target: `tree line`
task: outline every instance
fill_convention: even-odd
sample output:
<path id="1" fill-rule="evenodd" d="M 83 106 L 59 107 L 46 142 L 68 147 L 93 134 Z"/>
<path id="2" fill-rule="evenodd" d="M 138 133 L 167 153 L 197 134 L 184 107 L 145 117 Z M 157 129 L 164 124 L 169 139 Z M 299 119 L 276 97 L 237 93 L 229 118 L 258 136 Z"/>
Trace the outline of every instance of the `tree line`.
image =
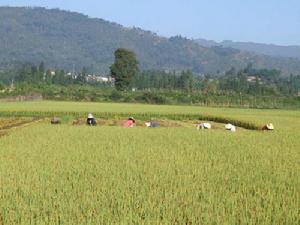
<path id="1" fill-rule="evenodd" d="M 127 90 L 131 88 L 142 90 L 180 90 L 189 93 L 200 91 L 207 93 L 232 94 L 267 95 L 298 95 L 300 88 L 300 75 L 297 76 L 291 75 L 287 77 L 281 76 L 281 72 L 279 70 L 259 69 L 254 68 L 252 64 L 248 64 L 244 69 L 237 70 L 233 67 L 222 75 L 207 75 L 203 77 L 194 75 L 190 70 L 178 72 L 160 71 L 145 71 L 139 72 L 138 61 L 134 52 L 124 49 L 118 49 L 115 53 L 115 63 L 110 67 L 111 71 L 111 75 L 116 79 L 115 85 L 117 90 Z"/>
<path id="2" fill-rule="evenodd" d="M 254 95 L 284 95 L 297 96 L 300 90 L 300 75 L 282 76 L 280 71 L 276 70 L 260 69 L 253 68 L 252 64 L 248 64 L 244 69 L 237 70 L 233 67 L 224 74 L 208 74 L 204 76 L 195 75 L 190 70 L 182 71 L 159 71 L 155 70 L 139 71 L 139 63 L 134 52 L 126 49 L 117 49 L 115 52 L 115 60 L 110 69 L 110 76 L 114 78 L 114 86 L 116 90 L 121 91 L 132 91 L 130 90 L 150 91 L 154 92 L 163 90 L 168 91 L 176 90 L 191 94 L 200 92 L 206 94 L 229 95 L 241 94 Z M 25 63 L 14 75 L 16 83 L 55 85 L 67 86 L 70 85 L 96 85 L 87 81 L 88 70 L 85 68 L 75 74 L 66 73 L 64 70 L 58 69 L 52 70 L 46 67 L 42 61 L 39 65 Z M 4 85 L 0 83 L 0 88 L 3 88 Z M 7 81 L 7 76 L 5 77 L 3 81 Z M 0 74 L 0 82 L 1 80 L 1 72 Z"/>
<path id="3" fill-rule="evenodd" d="M 228 95 L 233 94 L 264 95 L 297 95 L 300 90 L 300 75 L 291 75 L 287 77 L 281 76 L 279 70 L 255 69 L 249 66 L 245 68 L 237 71 L 234 67 L 226 72 L 224 76 L 216 75 L 197 76 L 190 71 L 175 72 L 157 71 L 143 71 L 136 76 L 133 82 L 133 86 L 140 90 L 180 90 L 189 93 L 202 92 L 204 93 Z"/>
<path id="4" fill-rule="evenodd" d="M 22 83 L 39 84 L 50 84 L 61 85 L 82 84 L 86 84 L 86 80 L 87 72 L 85 68 L 83 68 L 81 72 L 74 76 L 74 74 L 68 74 L 62 69 L 57 69 L 53 70 L 49 69 L 46 69 L 45 66 L 44 62 L 41 62 L 38 67 L 37 65 L 27 63 L 22 66 L 17 73 L 15 77 L 15 81 L 18 82 Z"/>

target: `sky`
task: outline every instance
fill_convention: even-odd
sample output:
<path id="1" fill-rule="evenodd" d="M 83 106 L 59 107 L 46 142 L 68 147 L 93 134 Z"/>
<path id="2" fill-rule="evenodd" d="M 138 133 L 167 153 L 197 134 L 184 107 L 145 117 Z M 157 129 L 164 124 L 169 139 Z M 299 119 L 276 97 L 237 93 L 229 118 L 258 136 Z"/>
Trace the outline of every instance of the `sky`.
<path id="1" fill-rule="evenodd" d="M 0 6 L 41 6 L 49 8 L 56 8 L 83 13 L 91 17 L 97 17 L 129 27 L 139 27 L 146 30 L 152 31 L 162 36 L 169 37 L 179 35 L 192 39 L 201 38 L 218 41 L 226 40 L 243 41 L 283 45 L 300 45 L 300 0 L 42 0 L 0 0 Z"/>

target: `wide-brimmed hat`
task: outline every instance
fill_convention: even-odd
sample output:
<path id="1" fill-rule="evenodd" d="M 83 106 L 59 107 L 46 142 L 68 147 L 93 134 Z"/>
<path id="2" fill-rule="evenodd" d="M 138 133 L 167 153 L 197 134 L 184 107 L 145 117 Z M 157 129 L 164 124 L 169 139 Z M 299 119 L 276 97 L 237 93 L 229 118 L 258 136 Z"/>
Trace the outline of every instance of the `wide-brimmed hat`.
<path id="1" fill-rule="evenodd" d="M 127 119 L 134 121 L 135 121 L 134 117 L 130 117 Z"/>
<path id="2" fill-rule="evenodd" d="M 148 127 L 152 126 L 151 125 L 151 122 L 147 122 L 144 124 Z"/>
<path id="3" fill-rule="evenodd" d="M 270 123 L 266 125 L 267 129 L 270 130 L 274 130 L 274 127 L 272 123 Z"/>
<path id="4" fill-rule="evenodd" d="M 226 124 L 225 127 L 225 129 L 231 131 L 235 132 L 236 131 L 236 127 L 234 125 L 230 124 Z"/>
<path id="5" fill-rule="evenodd" d="M 211 127 L 212 127 L 210 123 L 203 123 L 203 127 L 206 129 L 211 129 Z"/>
<path id="6" fill-rule="evenodd" d="M 88 119 L 93 119 L 95 117 L 91 114 L 93 113 L 89 113 L 88 115 Z"/>

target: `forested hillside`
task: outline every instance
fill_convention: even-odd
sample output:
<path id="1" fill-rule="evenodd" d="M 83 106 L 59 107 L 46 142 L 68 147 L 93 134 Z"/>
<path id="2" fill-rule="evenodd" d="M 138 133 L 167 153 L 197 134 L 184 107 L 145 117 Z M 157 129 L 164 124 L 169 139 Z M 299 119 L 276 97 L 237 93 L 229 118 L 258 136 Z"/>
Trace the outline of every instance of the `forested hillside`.
<path id="1" fill-rule="evenodd" d="M 160 37 L 153 33 L 136 28 L 126 28 L 120 25 L 99 19 L 94 19 L 78 13 L 63 11 L 56 9 L 30 8 L 0 7 L 0 68 L 8 68 L 15 64 L 26 62 L 37 63 L 43 61 L 48 67 L 61 68 L 70 71 L 74 69 L 78 71 L 85 66 L 90 72 L 107 73 L 113 61 L 113 53 L 118 47 L 127 48 L 135 52 L 140 62 L 140 69 L 145 70 L 153 69 L 160 70 L 190 70 L 198 74 L 217 73 L 222 74 L 232 67 L 239 69 L 244 67 L 250 62 L 257 68 L 272 68 L 281 70 L 285 74 L 300 74 L 300 61 L 295 59 L 269 57 L 244 52 L 230 48 L 216 47 L 209 48 L 200 46 L 193 41 L 180 37 L 166 38 Z"/>

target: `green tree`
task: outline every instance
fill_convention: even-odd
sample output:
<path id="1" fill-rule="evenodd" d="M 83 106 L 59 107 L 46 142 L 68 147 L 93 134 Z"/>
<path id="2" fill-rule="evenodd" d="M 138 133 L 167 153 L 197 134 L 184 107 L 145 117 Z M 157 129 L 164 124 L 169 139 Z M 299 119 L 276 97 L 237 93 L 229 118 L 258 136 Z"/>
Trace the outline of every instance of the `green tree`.
<path id="1" fill-rule="evenodd" d="M 38 73 L 38 77 L 37 77 L 39 81 L 45 81 L 45 66 L 44 62 L 42 62 L 39 64 Z"/>
<path id="2" fill-rule="evenodd" d="M 52 78 L 51 71 L 49 68 L 46 72 L 45 80 L 46 84 L 51 84 L 52 82 Z"/>
<path id="3" fill-rule="evenodd" d="M 139 70 L 138 63 L 135 53 L 129 50 L 120 48 L 115 51 L 114 56 L 115 54 L 115 59 L 114 64 L 112 64 L 110 68 L 111 74 L 111 75 L 115 80 L 115 86 L 117 90 L 125 90 L 130 88 L 133 81 L 134 76 L 135 77 Z"/>
<path id="4" fill-rule="evenodd" d="M 30 64 L 26 63 L 25 64 L 24 63 L 18 72 L 17 77 L 16 75 L 16 80 L 19 82 L 30 82 L 32 79 L 32 69 Z"/>
<path id="5" fill-rule="evenodd" d="M 1 90 L 5 89 L 5 85 L 1 82 L 3 81 L 0 81 L 0 90 Z"/>
<path id="6" fill-rule="evenodd" d="M 82 85 L 86 83 L 86 79 L 88 75 L 88 72 L 86 67 L 83 67 L 81 73 L 77 76 L 76 81 L 76 83 Z"/>
<path id="7" fill-rule="evenodd" d="M 192 73 L 189 69 L 188 71 L 184 71 L 182 72 L 180 77 L 179 80 L 180 78 L 180 83 L 181 89 L 182 89 L 187 92 L 189 93 L 193 92 L 195 81 Z"/>
<path id="8" fill-rule="evenodd" d="M 39 81 L 39 76 L 38 69 L 36 65 L 32 65 L 31 68 L 30 76 L 29 81 L 29 82 L 34 83 L 38 83 Z"/>

